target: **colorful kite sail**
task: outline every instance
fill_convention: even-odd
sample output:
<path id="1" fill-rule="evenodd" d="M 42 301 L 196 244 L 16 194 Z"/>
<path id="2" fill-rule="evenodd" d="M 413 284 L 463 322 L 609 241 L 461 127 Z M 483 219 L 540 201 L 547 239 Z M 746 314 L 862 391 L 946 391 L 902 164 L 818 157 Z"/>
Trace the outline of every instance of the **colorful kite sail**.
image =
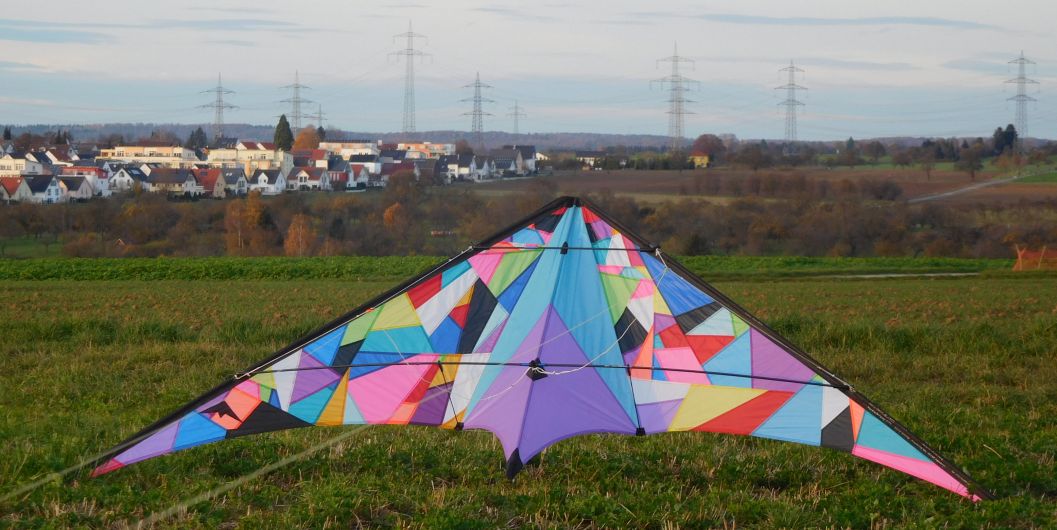
<path id="1" fill-rule="evenodd" d="M 585 433 L 651 434 L 678 431 L 703 431 L 754 436 L 836 449 L 893 468 L 975 500 L 988 495 L 965 474 L 848 385 L 706 283 L 582 199 L 561 198 L 508 229 L 342 317 L 224 383 L 114 448 L 94 473 L 103 474 L 146 459 L 228 438 L 297 427 L 360 424 L 417 424 L 453 429 L 484 429 L 496 434 L 506 453 L 508 474 L 513 477 L 527 460 L 559 440 Z"/>

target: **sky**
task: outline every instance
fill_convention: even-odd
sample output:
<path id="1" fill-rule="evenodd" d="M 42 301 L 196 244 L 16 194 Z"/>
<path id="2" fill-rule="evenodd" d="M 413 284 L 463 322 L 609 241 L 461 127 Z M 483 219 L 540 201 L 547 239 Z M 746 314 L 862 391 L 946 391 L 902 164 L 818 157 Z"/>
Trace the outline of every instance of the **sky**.
<path id="1" fill-rule="evenodd" d="M 428 54 L 414 63 L 417 130 L 469 130 L 472 90 L 464 87 L 479 73 L 486 88 L 484 129 L 512 131 L 511 107 L 517 102 L 525 115 L 519 122 L 521 132 L 588 132 L 630 134 L 667 134 L 669 93 L 654 80 L 671 74 L 670 64 L 656 61 L 677 52 L 694 62 L 684 64 L 681 74 L 696 81 L 688 95 L 685 135 L 732 133 L 741 138 L 782 138 L 784 134 L 783 92 L 773 89 L 787 81 L 778 70 L 793 61 L 805 71 L 795 82 L 808 88 L 797 96 L 805 103 L 798 121 L 798 138 L 811 141 L 892 136 L 985 136 L 1014 118 L 1016 86 L 1004 81 L 1017 75 L 1009 61 L 1022 52 L 1035 63 L 1026 73 L 1039 84 L 1029 86 L 1029 136 L 1057 138 L 1057 58 L 1051 26 L 1057 18 L 1057 2 L 1041 0 L 1002 2 L 933 0 L 764 2 L 748 0 L 703 2 L 606 0 L 597 2 L 418 0 L 392 2 L 188 0 L 179 3 L 138 0 L 51 0 L 46 11 L 32 1 L 4 0 L 0 7 L 0 123 L 208 123 L 213 118 L 208 91 L 222 74 L 229 102 L 240 107 L 226 112 L 228 122 L 271 124 L 289 108 L 286 89 L 298 71 L 312 113 L 322 106 L 326 125 L 352 131 L 397 132 L 402 124 L 405 66 L 394 53 L 407 45 L 393 36 L 409 29 L 429 37 L 415 41 L 416 48 Z"/>

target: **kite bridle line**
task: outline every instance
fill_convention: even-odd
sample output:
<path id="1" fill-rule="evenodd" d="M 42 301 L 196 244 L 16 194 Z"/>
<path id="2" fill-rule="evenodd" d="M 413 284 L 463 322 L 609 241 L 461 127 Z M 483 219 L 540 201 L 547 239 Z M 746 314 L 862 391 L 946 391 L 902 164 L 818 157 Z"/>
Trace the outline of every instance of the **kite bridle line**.
<path id="1" fill-rule="evenodd" d="M 651 366 L 620 364 L 590 364 L 585 365 L 572 363 L 546 363 L 546 366 L 557 367 L 567 367 L 579 369 L 588 368 L 629 370 L 656 370 L 683 373 L 700 374 L 797 384 L 825 387 L 851 391 L 851 386 L 820 381 L 804 381 L 785 378 L 683 368 L 658 368 Z M 555 372 L 540 370 L 540 366 L 527 362 L 449 361 L 435 360 L 437 361 L 401 361 L 389 363 L 371 363 L 304 367 L 269 370 L 257 372 L 262 374 L 346 368 L 366 368 L 375 367 L 439 365 L 444 366 L 455 365 L 478 366 L 524 367 L 527 373 L 532 370 L 545 375 L 565 375 L 576 370 Z"/>

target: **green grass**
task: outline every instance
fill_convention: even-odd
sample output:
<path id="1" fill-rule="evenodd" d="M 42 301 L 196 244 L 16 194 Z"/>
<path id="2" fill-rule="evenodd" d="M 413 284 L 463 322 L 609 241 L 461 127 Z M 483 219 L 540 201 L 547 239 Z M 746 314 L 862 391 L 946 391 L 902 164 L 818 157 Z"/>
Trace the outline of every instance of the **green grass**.
<path id="1" fill-rule="evenodd" d="M 332 279 L 355 280 L 387 278 L 400 279 L 409 277 L 441 262 L 444 258 L 425 256 L 393 256 L 389 257 L 239 258 L 61 258 L 0 261 L 0 280 L 224 280 L 247 279 Z M 742 256 L 689 256 L 680 260 L 696 273 L 711 279 L 720 278 L 801 275 L 973 272 L 1011 269 L 1015 261 L 999 259 L 920 258 L 747 257 Z"/>
<path id="2" fill-rule="evenodd" d="M 1049 172 L 1025 177 L 1017 180 L 1020 183 L 1041 183 L 1050 184 L 1057 183 L 1057 172 Z"/>
<path id="3" fill-rule="evenodd" d="M 371 427 L 331 448 L 259 478 L 164 522 L 163 527 L 311 528 L 365 526 L 492 528 L 503 526 L 562 527 L 678 527 L 1024 528 L 1053 526 L 1057 488 L 1057 365 L 1052 360 L 1057 331 L 1053 316 L 1057 279 L 1042 277 L 1029 282 L 1009 278 L 771 281 L 722 281 L 716 285 L 810 352 L 991 489 L 1000 499 L 975 505 L 936 487 L 842 453 L 774 441 L 690 432 L 646 437 L 584 436 L 557 443 L 512 483 L 503 477 L 501 448 L 489 433 L 445 431 L 420 427 Z M 390 286 L 393 282 L 327 279 L 304 281 L 3 281 L 0 289 L 0 494 L 101 451 L 296 337 Z M 134 522 L 346 431 L 342 428 L 312 428 L 233 439 L 141 463 L 94 480 L 81 473 L 0 504 L 0 527 L 110 527 Z"/>
<path id="4" fill-rule="evenodd" d="M 56 257 L 61 255 L 62 243 L 51 236 L 42 236 L 42 238 L 25 237 L 0 240 L 0 244 L 3 248 L 3 258 L 35 258 Z"/>

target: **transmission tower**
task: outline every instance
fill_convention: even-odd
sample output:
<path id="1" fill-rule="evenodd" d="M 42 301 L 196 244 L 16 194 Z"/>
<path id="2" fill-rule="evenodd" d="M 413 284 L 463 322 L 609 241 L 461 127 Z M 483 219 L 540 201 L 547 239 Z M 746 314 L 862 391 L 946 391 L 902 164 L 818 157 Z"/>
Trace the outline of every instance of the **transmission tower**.
<path id="1" fill-rule="evenodd" d="M 403 57 L 406 64 L 403 121 L 402 130 L 405 136 L 416 131 L 415 118 L 414 62 L 417 56 L 420 60 L 430 54 L 414 49 L 414 42 L 416 38 L 423 39 L 428 42 L 428 38 L 424 35 L 412 32 L 411 22 L 409 21 L 408 31 L 394 36 L 393 39 L 406 38 L 406 48 L 390 53 L 389 56 L 398 58 Z"/>
<path id="2" fill-rule="evenodd" d="M 1038 101 L 1027 94 L 1027 86 L 1030 84 L 1038 84 L 1038 81 L 1026 77 L 1026 65 L 1033 65 L 1036 63 L 1026 58 L 1021 50 L 1020 56 L 1008 63 L 1017 65 L 1018 73 L 1017 77 L 1004 81 L 1007 83 L 1015 83 L 1017 86 L 1017 94 L 1007 99 L 1016 102 L 1016 111 L 1014 123 L 1017 134 L 1017 146 L 1018 150 L 1022 150 L 1023 143 L 1021 142 L 1027 137 L 1028 131 L 1028 124 L 1027 107 L 1028 103 Z"/>
<path id="3" fill-rule="evenodd" d="M 474 88 L 474 94 L 472 98 L 467 98 L 460 101 L 464 102 L 473 101 L 473 110 L 462 115 L 468 115 L 472 117 L 471 131 L 473 135 L 475 143 L 482 152 L 484 151 L 483 128 L 483 116 L 493 116 L 490 113 L 483 111 L 482 103 L 494 103 L 494 100 L 489 99 L 482 96 L 482 88 L 492 88 L 490 85 L 484 84 L 480 81 L 479 71 L 474 82 L 462 88 Z"/>
<path id="4" fill-rule="evenodd" d="M 312 103 L 311 100 L 301 97 L 301 90 L 311 88 L 307 86 L 299 83 L 299 73 L 295 70 L 295 83 L 281 87 L 284 89 L 288 89 L 292 91 L 292 97 L 281 101 L 284 103 L 290 103 L 291 107 L 290 122 L 295 133 L 302 127 L 302 105 Z"/>
<path id="5" fill-rule="evenodd" d="M 686 93 L 691 85 L 699 83 L 680 74 L 680 63 L 688 63 L 693 70 L 694 60 L 679 56 L 676 43 L 672 56 L 657 60 L 658 67 L 663 62 L 671 63 L 671 75 L 654 80 L 653 83 L 663 86 L 668 84 L 669 90 L 669 125 L 668 129 L 669 141 L 669 150 L 673 152 L 682 150 L 684 143 L 684 115 L 694 113 L 685 109 L 685 104 L 694 102 L 686 98 Z"/>
<path id="6" fill-rule="evenodd" d="M 513 135 L 515 139 L 515 143 L 517 143 L 519 134 L 519 119 L 523 118 L 528 116 L 524 113 L 523 113 L 517 101 L 515 99 L 514 106 L 510 108 L 511 112 L 507 116 L 513 118 Z"/>
<path id="7" fill-rule="evenodd" d="M 224 88 L 222 84 L 221 75 L 218 73 L 218 81 L 216 87 L 202 92 L 203 94 L 208 93 L 215 94 L 215 99 L 211 103 L 199 106 L 199 108 L 210 108 L 214 110 L 213 134 L 215 141 L 223 137 L 224 119 L 224 111 L 227 109 L 234 109 L 238 107 L 224 101 L 224 96 L 235 92 Z"/>
<path id="8" fill-rule="evenodd" d="M 789 66 L 778 71 L 788 73 L 788 80 L 786 84 L 775 88 L 777 90 L 786 90 L 786 99 L 777 104 L 785 107 L 785 141 L 789 144 L 797 141 L 797 118 L 798 108 L 805 104 L 797 99 L 797 90 L 807 90 L 807 88 L 796 84 L 796 74 L 805 71 L 795 66 L 791 59 Z"/>
<path id="9" fill-rule="evenodd" d="M 316 128 L 323 128 L 323 122 L 325 115 L 322 110 L 321 103 L 318 107 L 317 113 L 314 116 L 316 120 Z"/>

